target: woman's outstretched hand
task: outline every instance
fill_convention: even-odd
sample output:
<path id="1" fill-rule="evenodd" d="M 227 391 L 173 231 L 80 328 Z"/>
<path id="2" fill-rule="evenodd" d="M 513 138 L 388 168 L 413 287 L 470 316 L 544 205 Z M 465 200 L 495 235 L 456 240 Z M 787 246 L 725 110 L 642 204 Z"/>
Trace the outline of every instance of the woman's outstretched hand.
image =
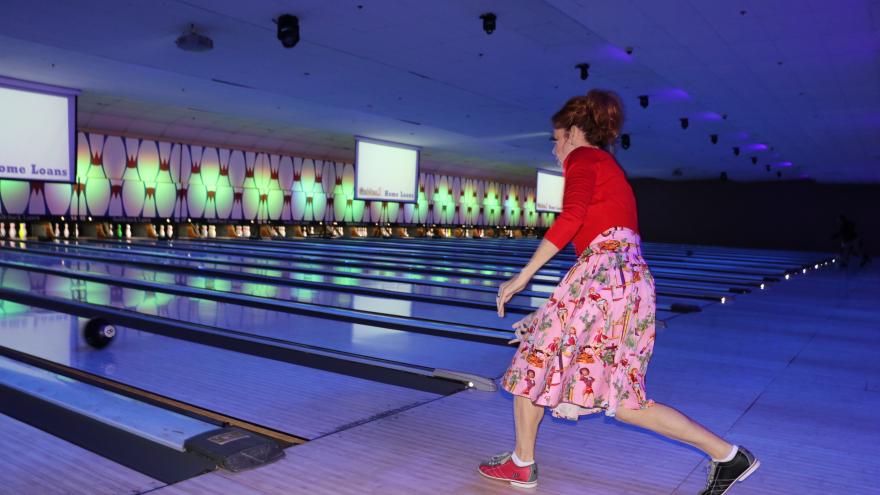
<path id="1" fill-rule="evenodd" d="M 518 321 L 512 324 L 512 328 L 515 334 L 515 338 L 508 341 L 508 344 L 519 344 L 524 339 L 525 339 L 532 321 L 535 317 L 536 312 L 534 312 L 527 315 Z"/>
<path id="2" fill-rule="evenodd" d="M 527 277 L 520 273 L 500 285 L 496 299 L 498 317 L 504 317 L 504 305 L 516 294 L 523 290 L 527 285 L 531 277 Z"/>

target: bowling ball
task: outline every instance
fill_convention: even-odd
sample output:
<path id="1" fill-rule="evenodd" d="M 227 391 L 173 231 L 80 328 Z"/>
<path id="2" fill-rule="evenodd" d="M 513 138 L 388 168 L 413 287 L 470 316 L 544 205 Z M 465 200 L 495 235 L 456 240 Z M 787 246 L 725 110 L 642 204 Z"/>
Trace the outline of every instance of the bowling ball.
<path id="1" fill-rule="evenodd" d="M 104 319 L 98 318 L 92 318 L 86 324 L 84 330 L 84 336 L 87 343 L 91 346 L 97 349 L 101 349 L 109 345 L 115 337 L 116 333 L 116 327 Z"/>

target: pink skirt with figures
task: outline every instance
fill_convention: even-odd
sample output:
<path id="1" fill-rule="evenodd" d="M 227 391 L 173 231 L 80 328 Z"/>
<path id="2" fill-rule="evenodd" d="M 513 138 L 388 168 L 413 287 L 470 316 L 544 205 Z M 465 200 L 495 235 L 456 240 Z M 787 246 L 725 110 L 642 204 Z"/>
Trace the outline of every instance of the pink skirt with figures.
<path id="1" fill-rule="evenodd" d="M 618 408 L 637 409 L 646 408 L 653 403 L 646 397 L 645 376 L 654 345 L 656 301 L 653 277 L 640 253 L 640 237 L 628 228 L 612 228 L 597 236 L 561 281 L 545 304 L 522 322 L 526 332 L 509 368 L 502 379 L 502 387 L 510 393 L 529 398 L 534 404 L 554 408 L 555 415 L 575 419 L 580 415 L 602 411 L 612 417 Z"/>

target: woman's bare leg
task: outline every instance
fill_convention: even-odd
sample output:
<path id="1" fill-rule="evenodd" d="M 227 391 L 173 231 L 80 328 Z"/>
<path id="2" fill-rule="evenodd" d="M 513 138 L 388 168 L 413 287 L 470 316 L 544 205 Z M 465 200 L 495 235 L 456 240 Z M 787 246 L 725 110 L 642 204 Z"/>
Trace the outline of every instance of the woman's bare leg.
<path id="1" fill-rule="evenodd" d="M 521 461 L 528 462 L 534 460 L 534 451 L 538 427 L 544 415 L 544 407 L 533 404 L 530 399 L 520 396 L 515 396 L 514 401 L 514 409 L 516 438 L 515 451 L 516 455 Z"/>
<path id="2" fill-rule="evenodd" d="M 665 436 L 691 445 L 701 450 L 714 459 L 724 459 L 732 449 L 732 445 L 674 408 L 656 403 L 645 409 L 636 410 L 620 408 L 616 412 L 616 418 L 622 422 L 641 427 Z"/>

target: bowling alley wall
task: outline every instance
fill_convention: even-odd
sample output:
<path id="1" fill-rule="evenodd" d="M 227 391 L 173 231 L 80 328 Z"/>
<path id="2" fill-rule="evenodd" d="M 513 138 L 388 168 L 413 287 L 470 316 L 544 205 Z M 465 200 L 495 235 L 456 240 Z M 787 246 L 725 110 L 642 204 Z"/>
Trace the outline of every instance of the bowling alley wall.
<path id="1" fill-rule="evenodd" d="M 75 184 L 0 180 L 0 213 L 6 216 L 88 218 L 197 220 L 202 221 L 323 222 L 375 223 L 542 227 L 551 225 L 554 214 L 535 212 L 535 189 L 512 184 L 422 172 L 420 176 L 417 203 L 362 201 L 354 199 L 354 168 L 353 164 L 282 155 L 92 133 L 79 132 L 77 136 L 77 170 Z"/>
<path id="2" fill-rule="evenodd" d="M 880 184 L 819 183 L 805 180 L 746 182 L 712 180 L 668 181 L 653 179 L 633 179 L 632 185 L 638 204 L 640 230 L 645 241 L 760 248 L 838 252 L 840 242 L 832 237 L 838 229 L 838 215 L 843 214 L 855 224 L 866 251 L 880 255 Z"/>

